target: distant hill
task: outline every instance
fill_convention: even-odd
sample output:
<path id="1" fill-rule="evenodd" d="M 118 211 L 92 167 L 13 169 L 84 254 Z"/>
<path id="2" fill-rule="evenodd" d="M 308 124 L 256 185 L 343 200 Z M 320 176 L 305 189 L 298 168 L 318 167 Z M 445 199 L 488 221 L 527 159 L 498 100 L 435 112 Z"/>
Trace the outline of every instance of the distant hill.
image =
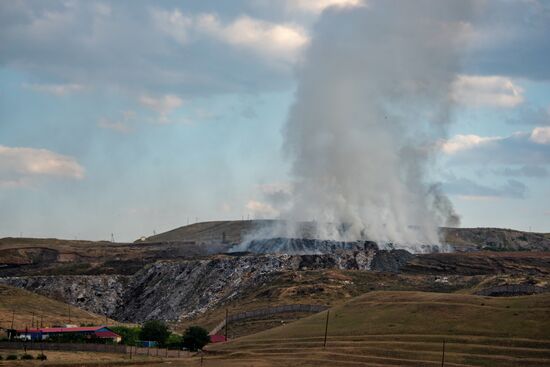
<path id="1" fill-rule="evenodd" d="M 153 243 L 117 243 L 105 241 L 85 241 L 35 238 L 8 238 L 0 238 L 0 276 L 26 275 L 97 274 L 132 274 L 148 263 L 163 259 L 192 258 L 225 251 L 227 246 L 221 244 L 211 244 L 207 246 L 193 243 L 176 241 Z"/>
<path id="2" fill-rule="evenodd" d="M 442 235 L 446 243 L 453 245 L 457 251 L 490 250 L 488 251 L 550 251 L 550 234 L 526 232 L 508 229 L 490 228 L 441 228 Z M 245 221 L 220 221 L 202 222 L 180 227 L 136 242 L 149 243 L 187 241 L 199 244 L 226 243 L 240 243 L 247 235 L 257 231 L 265 230 L 272 226 L 282 223 L 281 221 L 271 220 L 247 220 Z M 306 236 L 311 232 L 312 223 L 302 223 L 303 231 Z"/>

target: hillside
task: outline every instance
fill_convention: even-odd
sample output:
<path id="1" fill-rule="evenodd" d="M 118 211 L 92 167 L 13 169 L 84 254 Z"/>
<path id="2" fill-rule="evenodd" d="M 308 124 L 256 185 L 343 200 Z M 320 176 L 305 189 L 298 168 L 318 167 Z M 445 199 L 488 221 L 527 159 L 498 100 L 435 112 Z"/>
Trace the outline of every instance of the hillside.
<path id="1" fill-rule="evenodd" d="M 541 251 L 550 251 L 550 235 L 548 234 L 518 231 L 509 229 L 489 228 L 441 228 L 443 242 L 453 245 L 456 250 L 463 251 L 483 250 L 504 251 L 532 250 Z M 276 220 L 246 220 L 244 221 L 222 221 L 202 222 L 180 227 L 136 242 L 141 243 L 148 243 L 182 241 L 207 244 L 218 243 L 224 241 L 229 244 L 239 243 L 251 233 L 263 231 L 267 232 L 270 227 L 284 223 Z M 312 229 L 312 223 L 305 221 L 302 225 L 302 237 L 308 237 Z"/>
<path id="2" fill-rule="evenodd" d="M 34 325 L 39 326 L 41 321 L 44 327 L 69 323 L 78 325 L 87 324 L 101 325 L 106 323 L 105 316 L 92 313 L 71 305 L 24 290 L 0 284 L 0 327 L 5 329 L 11 328 L 12 322 L 12 317 L 14 317 L 14 328 L 20 328 L 31 327 L 33 322 L 33 312 L 34 314 Z M 116 323 L 112 319 L 106 319 L 109 324 Z"/>
<path id="3" fill-rule="evenodd" d="M 443 339 L 446 341 L 445 366 L 548 366 L 550 362 L 550 294 L 508 298 L 493 298 L 468 295 L 414 292 L 371 292 L 354 299 L 330 310 L 327 348 L 323 349 L 326 311 L 280 327 L 237 339 L 225 344 L 208 346 L 209 351 L 219 353 L 209 359 L 216 359 L 217 365 L 224 366 L 223 360 L 256 361 L 272 366 L 320 366 L 347 365 L 390 366 L 440 366 Z"/>
<path id="4" fill-rule="evenodd" d="M 87 241 L 52 239 L 28 238 L 1 238 L 0 243 L 0 276 L 26 275 L 101 274 L 133 274 L 148 263 L 163 259 L 175 259 L 179 258 L 188 259 L 225 251 L 227 247 L 220 244 L 211 244 L 207 246 L 186 242 L 132 243 L 116 243 L 104 241 Z"/>

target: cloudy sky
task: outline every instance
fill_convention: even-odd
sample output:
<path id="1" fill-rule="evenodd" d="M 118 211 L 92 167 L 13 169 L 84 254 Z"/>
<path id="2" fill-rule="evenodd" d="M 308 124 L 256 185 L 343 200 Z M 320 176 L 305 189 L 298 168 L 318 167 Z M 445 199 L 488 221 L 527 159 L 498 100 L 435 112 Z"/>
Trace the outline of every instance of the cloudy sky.
<path id="1" fill-rule="evenodd" d="M 99 239 L 131 240 L 196 221 L 278 216 L 275 201 L 289 190 L 289 161 L 284 157 L 282 132 L 294 95 L 304 56 L 323 20 L 338 12 L 368 11 L 376 2 L 353 0 L 144 1 L 0 0 L 0 236 L 28 236 Z M 455 29 L 463 40 L 460 72 L 455 76 L 449 96 L 453 100 L 452 123 L 447 138 L 438 142 L 438 160 L 432 164 L 438 184 L 449 196 L 465 226 L 488 226 L 550 232 L 550 36 L 550 3 L 542 0 L 471 1 L 475 16 Z"/>

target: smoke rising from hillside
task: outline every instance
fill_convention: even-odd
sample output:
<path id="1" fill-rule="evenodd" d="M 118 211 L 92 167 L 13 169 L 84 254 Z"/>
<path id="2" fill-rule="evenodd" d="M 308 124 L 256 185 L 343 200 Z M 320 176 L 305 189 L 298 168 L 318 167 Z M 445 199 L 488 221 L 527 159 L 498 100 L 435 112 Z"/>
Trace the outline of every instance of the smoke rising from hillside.
<path id="1" fill-rule="evenodd" d="M 451 84 L 459 70 L 459 49 L 464 41 L 465 20 L 471 15 L 469 1 L 384 1 L 369 1 L 367 7 L 350 10 L 330 10 L 323 15 L 317 27 L 303 67 L 299 72 L 299 84 L 284 132 L 284 151 L 292 163 L 293 189 L 290 208 L 282 213 L 281 217 L 292 221 L 313 220 L 318 224 L 316 236 L 320 238 L 347 240 L 366 238 L 382 243 L 392 242 L 404 246 L 439 243 L 438 225 L 457 224 L 457 218 L 448 199 L 430 181 L 430 165 L 434 163 L 435 142 L 444 137 L 451 118 L 452 106 L 449 96 Z M 285 226 L 286 233 L 280 235 L 293 236 L 292 230 Z"/>

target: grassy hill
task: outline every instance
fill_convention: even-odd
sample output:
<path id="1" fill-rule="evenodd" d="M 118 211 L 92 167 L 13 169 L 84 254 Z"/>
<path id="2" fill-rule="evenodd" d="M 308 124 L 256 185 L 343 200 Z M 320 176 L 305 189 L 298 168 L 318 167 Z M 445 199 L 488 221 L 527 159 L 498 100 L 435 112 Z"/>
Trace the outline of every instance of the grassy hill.
<path id="1" fill-rule="evenodd" d="M 94 314 L 64 303 L 20 289 L 0 284 L 0 328 L 10 328 L 15 310 L 14 327 L 19 328 L 31 327 L 34 313 L 34 323 L 35 327 L 40 325 L 41 318 L 44 327 L 69 323 L 78 325 L 87 324 L 100 325 L 105 324 L 106 320 L 104 316 Z M 115 324 L 116 322 L 110 319 L 107 319 L 108 324 Z M 69 320 L 69 311 L 70 313 L 70 323 Z"/>
<path id="2" fill-rule="evenodd" d="M 441 366 L 442 344 L 446 340 L 445 366 L 550 366 L 550 294 L 521 297 L 503 298 L 493 298 L 468 295 L 419 292 L 371 292 L 330 310 L 327 348 L 323 348 L 326 313 L 317 314 L 280 327 L 237 339 L 228 343 L 209 346 L 210 351 L 220 353 L 213 357 L 218 365 L 223 366 L 226 361 L 246 363 L 253 360 L 272 366 L 331 366 L 335 365 L 390 366 Z"/>
<path id="3" fill-rule="evenodd" d="M 503 251 L 523 251 L 527 250 L 546 251 L 550 250 L 550 234 L 537 233 L 497 228 L 441 228 L 441 232 L 445 242 L 450 244 L 460 251 L 482 250 Z M 157 242 L 191 241 L 191 242 L 209 244 L 224 241 L 228 243 L 240 243 L 247 234 L 277 225 L 284 225 L 284 222 L 275 220 L 243 220 L 241 221 L 219 221 L 201 222 L 180 227 L 136 242 L 152 243 Z M 313 223 L 304 221 L 301 225 L 302 237 L 312 237 Z"/>

